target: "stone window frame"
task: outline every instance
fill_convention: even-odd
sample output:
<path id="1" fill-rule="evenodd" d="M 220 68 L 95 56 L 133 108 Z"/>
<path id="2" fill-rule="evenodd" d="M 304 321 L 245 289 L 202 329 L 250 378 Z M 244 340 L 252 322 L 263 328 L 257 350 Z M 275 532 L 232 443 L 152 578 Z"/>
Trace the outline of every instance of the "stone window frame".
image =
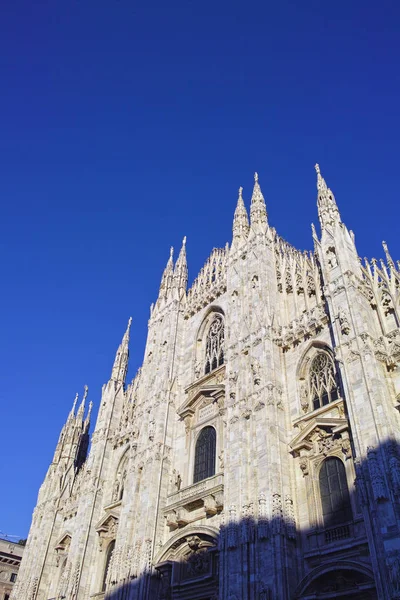
<path id="1" fill-rule="evenodd" d="M 189 443 L 188 447 L 189 453 L 189 459 L 187 462 L 187 470 L 185 479 L 188 486 L 196 485 L 204 480 L 194 483 L 194 471 L 196 446 L 198 438 L 202 430 L 206 427 L 211 426 L 215 429 L 216 433 L 215 458 L 215 473 L 210 477 L 215 477 L 224 470 L 220 468 L 220 457 L 222 448 L 221 447 L 221 442 L 223 434 L 223 427 L 222 420 L 218 414 L 202 421 L 198 421 L 198 410 L 189 432 Z"/>
<path id="2" fill-rule="evenodd" d="M 211 477 L 214 477 L 217 473 L 217 443 L 218 433 L 215 426 L 206 423 L 200 428 L 195 437 L 194 446 L 193 468 L 192 479 L 193 485 L 200 482 Z M 196 469 L 196 459 L 198 447 L 197 447 L 200 437 L 204 431 L 209 428 L 214 430 L 215 437 L 214 454 L 214 472 L 210 475 L 201 479 L 195 481 Z"/>
<path id="3" fill-rule="evenodd" d="M 343 399 L 343 395 L 341 387 L 339 370 L 336 363 L 332 349 L 327 344 L 317 341 L 313 341 L 308 347 L 303 354 L 298 364 L 297 375 L 298 393 L 300 408 L 300 414 L 305 415 L 328 408 L 332 403 Z M 314 360 L 323 353 L 331 362 L 334 372 L 336 387 L 335 389 L 336 397 L 329 397 L 329 401 L 325 404 L 321 403 L 319 407 L 314 407 L 313 400 L 311 393 L 311 384 L 310 380 L 311 374 L 311 370 Z"/>
<path id="4" fill-rule="evenodd" d="M 333 454 L 325 457 L 318 466 L 318 488 L 320 503 L 321 505 L 322 517 L 324 524 L 324 528 L 329 528 L 335 526 L 339 526 L 351 521 L 354 521 L 354 513 L 352 504 L 351 499 L 349 485 L 347 475 L 345 462 L 339 457 Z M 329 461 L 339 461 L 343 469 L 343 472 L 347 489 L 348 501 L 348 506 L 350 509 L 351 514 L 351 518 L 344 520 L 341 524 L 341 522 L 329 524 L 325 522 L 325 517 L 321 489 L 321 473 L 324 466 Z"/>
<path id="5" fill-rule="evenodd" d="M 224 361 L 214 369 L 206 372 L 206 358 L 208 334 L 209 334 L 210 328 L 217 315 L 220 316 L 223 322 L 224 332 L 224 341 L 226 346 L 226 318 L 224 310 L 220 306 L 212 305 L 207 310 L 203 317 L 195 339 L 192 371 L 193 375 L 192 380 L 194 381 L 210 375 L 223 365 L 226 365 L 226 352 L 224 348 Z"/>
<path id="6" fill-rule="evenodd" d="M 104 549 L 104 556 L 101 573 L 101 592 L 104 593 L 106 592 L 108 585 L 109 573 L 110 567 L 112 564 L 112 560 L 115 549 L 116 543 L 116 537 L 110 539 Z M 111 550 L 110 549 L 111 546 L 113 546 Z"/>
<path id="7" fill-rule="evenodd" d="M 323 511 L 320 489 L 319 478 L 321 468 L 326 459 L 331 458 L 338 458 L 344 465 L 352 513 L 352 522 L 360 516 L 360 510 L 356 501 L 356 494 L 355 481 L 356 475 L 353 460 L 343 460 L 343 454 L 339 446 L 323 456 L 315 454 L 309 458 L 310 466 L 310 476 L 308 480 L 311 485 L 311 493 L 307 493 L 309 508 L 309 522 L 310 528 L 315 528 L 322 532 L 327 528 L 324 522 Z"/>

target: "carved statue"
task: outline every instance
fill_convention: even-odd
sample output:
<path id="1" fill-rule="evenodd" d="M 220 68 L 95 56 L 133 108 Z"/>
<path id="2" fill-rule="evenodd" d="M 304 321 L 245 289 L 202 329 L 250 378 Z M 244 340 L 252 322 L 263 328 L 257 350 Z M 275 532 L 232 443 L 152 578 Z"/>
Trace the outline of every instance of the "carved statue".
<path id="1" fill-rule="evenodd" d="M 224 468 L 224 450 L 221 450 L 221 451 L 218 458 L 219 458 L 220 470 L 222 471 Z"/>
<path id="2" fill-rule="evenodd" d="M 176 473 L 175 482 L 175 486 L 178 492 L 180 490 L 182 482 L 182 480 L 181 476 L 179 472 Z"/>
<path id="3" fill-rule="evenodd" d="M 308 392 L 307 387 L 305 383 L 302 383 L 300 390 L 300 399 L 301 407 L 304 413 L 307 413 L 309 410 L 309 403 Z"/>
<path id="4" fill-rule="evenodd" d="M 338 318 L 341 330 L 342 335 L 348 335 L 350 332 L 350 326 L 347 313 L 343 310 L 340 310 L 338 314 Z"/>

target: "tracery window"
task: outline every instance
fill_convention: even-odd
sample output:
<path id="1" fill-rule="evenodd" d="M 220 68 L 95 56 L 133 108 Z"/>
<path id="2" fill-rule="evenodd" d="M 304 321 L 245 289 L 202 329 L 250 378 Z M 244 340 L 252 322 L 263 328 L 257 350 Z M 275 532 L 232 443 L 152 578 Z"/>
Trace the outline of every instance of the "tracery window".
<path id="1" fill-rule="evenodd" d="M 309 376 L 309 384 L 310 396 L 313 405 L 313 409 L 315 410 L 332 402 L 338 398 L 338 387 L 336 379 L 334 365 L 330 356 L 325 352 L 319 352 L 313 359 L 310 367 Z"/>
<path id="2" fill-rule="evenodd" d="M 206 344 L 206 350 L 205 373 L 206 374 L 216 369 L 224 363 L 224 323 L 223 318 L 220 314 L 216 314 L 210 326 L 207 337 Z"/>
<path id="3" fill-rule="evenodd" d="M 333 457 L 325 459 L 320 470 L 319 477 L 319 483 L 323 517 L 325 527 L 333 526 L 345 523 L 352 520 L 352 512 L 347 481 L 344 464 L 339 458 Z"/>
<path id="4" fill-rule="evenodd" d="M 215 474 L 216 442 L 216 432 L 213 426 L 207 426 L 202 429 L 197 440 L 195 450 L 194 473 L 193 482 L 195 483 L 212 476 Z"/>
<path id="5" fill-rule="evenodd" d="M 105 591 L 107 586 L 107 580 L 109 572 L 111 561 L 115 546 L 115 540 L 112 540 L 108 545 L 107 549 L 105 562 L 103 576 L 102 591 Z"/>

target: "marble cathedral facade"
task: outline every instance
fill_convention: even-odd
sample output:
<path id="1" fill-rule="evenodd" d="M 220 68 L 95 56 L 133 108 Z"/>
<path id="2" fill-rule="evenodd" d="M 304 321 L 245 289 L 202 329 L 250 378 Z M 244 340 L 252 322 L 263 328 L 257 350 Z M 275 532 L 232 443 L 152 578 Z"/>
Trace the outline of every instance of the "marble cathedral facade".
<path id="1" fill-rule="evenodd" d="M 385 260 L 359 260 L 353 234 L 342 221 L 336 201 L 317 167 L 317 203 L 321 234 L 312 228 L 314 252 L 302 252 L 287 244 L 268 223 L 266 205 L 256 174 L 249 217 L 240 191 L 233 223 L 233 241 L 224 248 L 214 249 L 192 286 L 188 290 L 185 240 L 175 265 L 172 252 L 162 277 L 158 299 L 151 309 L 143 365 L 131 383 L 126 384 L 130 322 L 118 349 L 110 380 L 103 386 L 98 417 L 89 445 L 89 414 L 85 413 L 85 397 L 76 412 L 75 403 L 62 430 L 53 459 L 39 493 L 26 549 L 12 600 L 274 600 L 336 598 L 393 600 L 400 598 L 400 328 L 400 270 L 383 243 Z"/>

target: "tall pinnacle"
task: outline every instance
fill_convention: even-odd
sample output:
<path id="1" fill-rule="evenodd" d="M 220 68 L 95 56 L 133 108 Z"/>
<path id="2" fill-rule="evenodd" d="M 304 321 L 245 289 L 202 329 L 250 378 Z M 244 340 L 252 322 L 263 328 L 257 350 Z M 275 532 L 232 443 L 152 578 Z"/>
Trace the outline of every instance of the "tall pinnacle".
<path id="1" fill-rule="evenodd" d="M 249 231 L 249 223 L 247 211 L 242 196 L 243 188 L 240 186 L 237 204 L 234 215 L 233 224 L 233 241 L 247 238 Z"/>
<path id="2" fill-rule="evenodd" d="M 129 340 L 130 330 L 132 319 L 130 316 L 127 327 L 120 345 L 117 351 L 112 371 L 111 379 L 121 383 L 125 383 L 126 376 L 128 367 L 129 351 Z"/>
<path id="3" fill-rule="evenodd" d="M 254 179 L 255 181 L 251 200 L 250 217 L 251 224 L 252 228 L 265 232 L 267 227 L 267 214 L 265 201 L 258 181 L 258 175 L 257 171 L 254 175 Z"/>
<path id="4" fill-rule="evenodd" d="M 175 266 L 174 275 L 174 286 L 178 291 L 178 297 L 182 298 L 186 291 L 188 276 L 187 262 L 186 255 L 186 235 L 182 242 L 182 246 Z"/>
<path id="5" fill-rule="evenodd" d="M 83 396 L 82 401 L 79 407 L 76 418 L 77 422 L 82 421 L 84 413 L 85 408 L 85 404 L 88 392 L 88 387 L 86 384 L 84 387 L 84 392 Z"/>
<path id="6" fill-rule="evenodd" d="M 333 193 L 327 185 L 325 180 L 321 174 L 319 165 L 316 163 L 315 168 L 317 175 L 317 181 L 318 199 L 317 201 L 319 218 L 321 224 L 321 228 L 323 228 L 327 225 L 333 225 L 340 222 L 340 215 Z"/>
<path id="7" fill-rule="evenodd" d="M 173 257 L 174 249 L 171 245 L 170 252 L 170 256 L 167 263 L 162 276 L 159 293 L 159 297 L 164 297 L 166 296 L 171 285 L 171 281 L 173 274 L 174 265 L 173 264 Z"/>
<path id="8" fill-rule="evenodd" d="M 382 241 L 382 245 L 384 250 L 387 262 L 388 265 L 390 269 L 395 270 L 396 270 L 394 262 L 392 258 L 388 249 L 388 247 L 385 241 Z"/>

